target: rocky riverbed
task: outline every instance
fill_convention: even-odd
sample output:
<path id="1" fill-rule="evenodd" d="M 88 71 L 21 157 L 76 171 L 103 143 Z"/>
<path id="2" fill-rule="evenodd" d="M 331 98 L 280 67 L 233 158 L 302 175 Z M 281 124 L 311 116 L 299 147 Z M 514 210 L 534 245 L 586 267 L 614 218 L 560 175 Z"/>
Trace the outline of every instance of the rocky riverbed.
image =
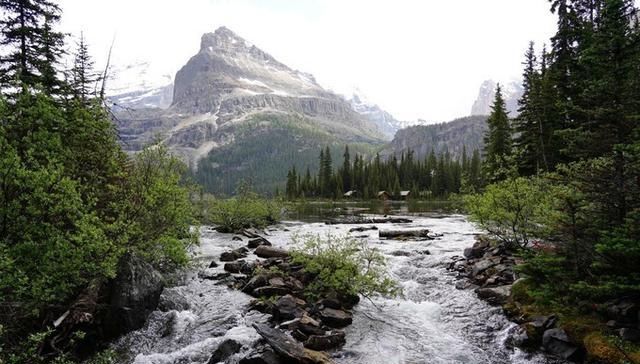
<path id="1" fill-rule="evenodd" d="M 526 353 L 510 344 L 508 338 L 517 325 L 508 320 L 500 307 L 490 305 L 477 297 L 473 290 L 456 289 L 457 273 L 447 269 L 453 257 L 472 245 L 478 231 L 460 215 L 424 215 L 402 217 L 412 221 L 382 222 L 364 220 L 356 223 L 286 222 L 258 234 L 272 245 L 265 244 L 260 237 L 237 236 L 219 233 L 210 228 L 201 228 L 201 243 L 196 256 L 197 267 L 189 271 L 178 284 L 162 293 L 159 309 L 152 313 L 146 325 L 119 340 L 113 347 L 123 354 L 124 363 L 275 363 L 282 358 L 284 350 L 290 350 L 293 354 L 312 355 L 311 362 L 362 363 L 547 363 L 555 361 L 543 355 Z M 286 264 L 286 256 L 266 256 L 285 252 L 290 246 L 292 236 L 299 234 L 348 234 L 365 240 L 383 253 L 387 260 L 389 274 L 402 286 L 403 296 L 392 299 L 378 297 L 371 300 L 362 300 L 353 307 L 342 302 L 301 302 L 295 293 L 304 280 L 268 276 L 256 278 L 254 260 L 268 266 Z M 429 230 L 442 236 L 405 236 L 400 239 L 380 239 L 380 230 Z M 278 297 L 275 301 L 256 297 L 270 290 Z M 253 278 L 261 281 L 259 287 L 246 286 Z M 373 219 L 383 216 L 366 216 Z"/>

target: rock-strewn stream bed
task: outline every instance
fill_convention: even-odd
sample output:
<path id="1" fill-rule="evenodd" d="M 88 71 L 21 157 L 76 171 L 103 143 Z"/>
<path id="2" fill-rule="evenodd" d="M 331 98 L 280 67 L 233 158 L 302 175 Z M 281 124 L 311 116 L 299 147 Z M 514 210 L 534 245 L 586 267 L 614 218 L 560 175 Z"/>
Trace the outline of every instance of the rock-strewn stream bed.
<path id="1" fill-rule="evenodd" d="M 477 231 L 462 215 L 440 216 L 402 216 L 413 221 L 397 220 L 380 224 L 368 219 L 359 224 L 286 222 L 259 234 L 272 245 L 268 246 L 258 237 L 236 237 L 204 227 L 201 232 L 201 245 L 198 249 L 195 268 L 173 287 L 164 290 L 158 310 L 153 312 L 144 328 L 130 333 L 115 344 L 115 349 L 125 354 L 126 363 L 279 363 L 288 349 L 294 355 L 308 356 L 308 362 L 364 363 L 368 364 L 411 363 L 553 363 L 552 359 L 539 354 L 528 354 L 512 346 L 508 339 L 517 326 L 506 318 L 501 308 L 480 300 L 472 290 L 456 289 L 456 272 L 447 269 L 453 257 L 472 245 Z M 254 261 L 258 260 L 263 265 L 286 265 L 285 251 L 290 247 L 291 237 L 296 234 L 345 234 L 358 227 L 350 235 L 366 240 L 385 255 L 390 275 L 402 286 L 403 296 L 394 299 L 378 298 L 361 301 L 352 307 L 344 301 L 301 302 L 295 293 L 303 284 L 304 278 L 269 276 L 255 278 Z M 441 234 L 427 239 L 407 237 L 403 240 L 379 239 L 379 231 L 424 229 Z M 254 287 L 248 284 L 254 279 L 261 283 Z M 279 297 L 274 301 L 265 297 Z"/>

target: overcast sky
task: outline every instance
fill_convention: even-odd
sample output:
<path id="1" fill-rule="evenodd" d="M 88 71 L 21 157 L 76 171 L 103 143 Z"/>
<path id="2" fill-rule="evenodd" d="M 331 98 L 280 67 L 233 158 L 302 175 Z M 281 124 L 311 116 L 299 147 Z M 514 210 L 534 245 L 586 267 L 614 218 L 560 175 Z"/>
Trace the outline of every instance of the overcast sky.
<path id="1" fill-rule="evenodd" d="M 186 0 L 178 1 L 156 0 L 60 0 L 63 11 L 62 30 L 76 34 L 83 31 L 97 60 L 104 59 L 111 41 L 115 37 L 113 61 L 119 65 L 145 60 L 151 61 L 155 69 L 174 74 L 198 50 L 201 35 L 224 25 L 292 68 L 314 74 L 319 84 L 343 94 L 358 88 L 371 100 L 402 120 L 425 119 L 429 121 L 444 121 L 468 114 L 482 80 L 489 79 L 504 81 L 520 77 L 523 54 L 529 41 L 534 40 L 539 47 L 554 33 L 555 16 L 549 12 L 549 2 L 545 0 L 383 0 Z"/>

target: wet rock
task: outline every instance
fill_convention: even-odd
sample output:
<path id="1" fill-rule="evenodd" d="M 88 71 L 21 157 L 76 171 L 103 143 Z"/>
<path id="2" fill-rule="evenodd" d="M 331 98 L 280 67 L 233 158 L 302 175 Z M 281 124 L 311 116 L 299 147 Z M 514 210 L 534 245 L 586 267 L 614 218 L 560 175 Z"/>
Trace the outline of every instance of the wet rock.
<path id="1" fill-rule="evenodd" d="M 262 300 L 258 300 L 256 299 L 249 302 L 249 311 L 254 310 L 262 313 L 269 314 L 273 314 L 274 310 L 274 305 L 270 302 Z"/>
<path id="2" fill-rule="evenodd" d="M 269 246 L 261 245 L 256 248 L 255 253 L 258 257 L 265 258 L 282 258 L 287 257 L 290 255 L 287 251 Z"/>
<path id="3" fill-rule="evenodd" d="M 318 301 L 317 304 L 322 307 L 322 308 L 327 307 L 335 309 L 341 309 L 342 305 L 340 301 L 336 299 L 329 298 L 325 298 Z"/>
<path id="4" fill-rule="evenodd" d="M 337 331 L 332 331 L 328 334 L 324 335 L 311 335 L 304 343 L 304 347 L 315 350 L 327 350 L 336 348 L 341 346 L 346 343 L 345 337 L 345 333 L 343 331 L 339 331 L 335 330 Z"/>
<path id="5" fill-rule="evenodd" d="M 326 354 L 306 348 L 289 336 L 278 330 L 270 327 L 264 324 L 260 324 L 254 323 L 253 326 L 256 330 L 274 350 L 274 352 L 285 358 L 294 362 L 294 363 L 309 364 L 329 364 L 333 362 Z"/>
<path id="6" fill-rule="evenodd" d="M 274 277 L 270 279 L 269 280 L 269 285 L 274 286 L 280 287 L 284 287 L 288 286 L 285 284 L 285 282 L 282 277 Z"/>
<path id="7" fill-rule="evenodd" d="M 579 361 L 583 355 L 581 348 L 570 341 L 565 331 L 558 328 L 546 330 L 543 335 L 542 344 L 545 351 L 553 355 L 566 360 L 575 361 Z"/>
<path id="8" fill-rule="evenodd" d="M 253 239 L 249 240 L 248 244 L 247 245 L 248 248 L 253 249 L 258 248 L 256 247 L 264 245 L 267 246 L 271 246 L 272 244 L 266 239 L 262 237 L 260 237 Z"/>
<path id="9" fill-rule="evenodd" d="M 283 360 L 278 356 L 270 346 L 264 346 L 264 345 L 256 348 L 250 352 L 243 358 L 237 363 L 241 364 L 282 364 Z"/>
<path id="10" fill-rule="evenodd" d="M 472 269 L 471 276 L 473 277 L 477 276 L 481 273 L 490 268 L 498 264 L 500 260 L 492 259 L 483 259 L 473 264 Z"/>
<path id="11" fill-rule="evenodd" d="M 274 316 L 276 320 L 288 320 L 302 317 L 305 313 L 303 308 L 306 304 L 305 301 L 292 296 L 293 295 L 286 294 L 278 299 L 275 304 L 274 309 Z"/>
<path id="12" fill-rule="evenodd" d="M 466 248 L 463 253 L 466 259 L 473 259 L 482 257 L 483 256 L 485 251 L 489 246 L 489 241 L 485 239 L 478 239 L 471 248 Z"/>
<path id="13" fill-rule="evenodd" d="M 393 217 L 389 217 L 375 218 L 356 216 L 344 216 L 346 217 L 337 218 L 324 222 L 329 225 L 340 224 L 369 224 L 392 223 L 410 223 L 414 221 L 405 218 Z"/>
<path id="14" fill-rule="evenodd" d="M 604 304 L 605 308 L 605 312 L 606 316 L 622 324 L 633 324 L 638 323 L 639 318 L 640 314 L 640 303 L 635 300 L 626 299 L 617 300 L 608 302 Z"/>
<path id="15" fill-rule="evenodd" d="M 175 289 L 164 289 L 160 297 L 158 305 L 158 310 L 166 312 L 172 310 L 179 311 L 183 311 L 189 309 L 190 305 L 186 298 L 179 292 Z"/>
<path id="16" fill-rule="evenodd" d="M 247 251 L 245 247 L 226 252 L 223 252 L 220 257 L 220 261 L 226 262 L 233 261 L 243 258 L 247 257 Z"/>
<path id="17" fill-rule="evenodd" d="M 232 275 L 228 272 L 214 273 L 205 272 L 201 272 L 197 275 L 202 279 L 213 280 L 220 280 L 228 278 Z"/>
<path id="18" fill-rule="evenodd" d="M 254 289 L 251 294 L 255 297 L 265 297 L 280 296 L 288 294 L 291 291 L 287 287 L 273 286 L 265 286 Z"/>
<path id="19" fill-rule="evenodd" d="M 142 327 L 148 316 L 157 306 L 164 287 L 162 276 L 155 268 L 145 261 L 129 253 L 121 259 L 116 278 L 110 283 L 109 292 L 109 305 L 104 326 L 104 331 L 107 337 L 114 337 Z"/>
<path id="20" fill-rule="evenodd" d="M 226 263 L 224 266 L 224 270 L 228 272 L 233 273 L 251 274 L 255 268 L 255 264 L 253 263 L 249 263 L 243 260 L 238 260 L 238 261 Z"/>
<path id="21" fill-rule="evenodd" d="M 640 343 L 640 330 L 632 328 L 621 328 L 618 332 L 619 336 L 624 340 L 626 340 L 636 344 Z"/>
<path id="22" fill-rule="evenodd" d="M 268 285 L 268 275 L 263 274 L 259 274 L 253 276 L 242 289 L 243 292 L 247 293 L 251 293 L 254 289 Z"/>
<path id="23" fill-rule="evenodd" d="M 208 267 L 209 268 L 213 268 L 218 267 L 218 263 L 214 262 L 216 261 L 211 261 L 211 262 Z"/>
<path id="24" fill-rule="evenodd" d="M 232 355 L 238 353 L 243 345 L 234 340 L 228 339 L 223 341 L 214 352 L 208 362 L 208 364 L 215 364 L 221 362 L 223 362 Z"/>
<path id="25" fill-rule="evenodd" d="M 372 230 L 377 230 L 379 229 L 375 226 L 370 226 L 368 227 L 359 227 L 351 228 L 349 231 L 349 233 L 358 232 L 362 232 Z"/>
<path id="26" fill-rule="evenodd" d="M 293 332 L 298 331 L 306 336 L 313 335 L 325 335 L 326 331 L 320 328 L 320 323 L 314 319 L 310 317 L 304 312 L 300 318 L 296 318 L 286 322 L 284 322 L 277 327 L 284 328 L 292 331 Z M 301 341 L 304 341 L 308 338 L 306 337 L 302 339 L 295 338 Z"/>
<path id="27" fill-rule="evenodd" d="M 505 285 L 503 286 L 494 287 L 488 288 L 479 288 L 475 291 L 479 298 L 483 299 L 492 304 L 501 304 L 506 303 L 510 295 L 511 291 L 511 285 Z"/>
<path id="28" fill-rule="evenodd" d="M 234 236 L 232 239 L 232 241 L 241 241 L 243 240 L 242 237 L 238 236 Z"/>
<path id="29" fill-rule="evenodd" d="M 536 340 L 532 339 L 525 327 L 521 325 L 516 327 L 510 334 L 507 343 L 510 345 L 521 348 L 530 348 L 536 345 Z"/>
<path id="30" fill-rule="evenodd" d="M 418 251 L 417 250 L 418 254 L 425 255 L 431 255 L 431 252 L 428 250 L 421 250 L 423 251 Z"/>
<path id="31" fill-rule="evenodd" d="M 406 257 L 412 255 L 412 253 L 408 251 L 402 251 L 398 250 L 390 253 L 391 255 L 396 256 L 402 256 Z"/>
<path id="32" fill-rule="evenodd" d="M 352 315 L 345 311 L 331 308 L 326 308 L 320 310 L 319 315 L 323 323 L 331 327 L 337 328 L 341 328 L 350 325 L 352 322 Z"/>

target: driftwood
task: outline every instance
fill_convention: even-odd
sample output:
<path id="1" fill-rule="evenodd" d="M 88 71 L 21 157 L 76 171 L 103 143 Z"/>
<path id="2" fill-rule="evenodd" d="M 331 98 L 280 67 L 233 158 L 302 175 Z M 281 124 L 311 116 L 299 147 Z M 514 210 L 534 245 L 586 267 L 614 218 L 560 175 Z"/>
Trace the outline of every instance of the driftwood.
<path id="1" fill-rule="evenodd" d="M 331 225 L 340 224 L 372 224 L 395 223 L 410 223 L 414 221 L 406 218 L 392 217 L 384 217 L 380 218 L 368 217 L 350 216 L 352 217 L 336 218 L 331 220 L 325 221 L 325 224 Z"/>
<path id="2" fill-rule="evenodd" d="M 269 346 L 271 346 L 276 353 L 294 363 L 309 364 L 330 364 L 334 363 L 326 354 L 316 351 L 304 348 L 302 344 L 298 343 L 296 340 L 285 334 L 282 331 L 272 328 L 265 324 L 254 323 L 253 326 L 258 333 L 263 337 Z"/>
<path id="3" fill-rule="evenodd" d="M 434 235 L 429 233 L 431 232 L 427 229 L 423 229 L 419 230 L 405 230 L 383 231 L 379 231 L 379 238 L 394 239 L 403 240 L 415 238 L 430 240 L 434 239 Z"/>

